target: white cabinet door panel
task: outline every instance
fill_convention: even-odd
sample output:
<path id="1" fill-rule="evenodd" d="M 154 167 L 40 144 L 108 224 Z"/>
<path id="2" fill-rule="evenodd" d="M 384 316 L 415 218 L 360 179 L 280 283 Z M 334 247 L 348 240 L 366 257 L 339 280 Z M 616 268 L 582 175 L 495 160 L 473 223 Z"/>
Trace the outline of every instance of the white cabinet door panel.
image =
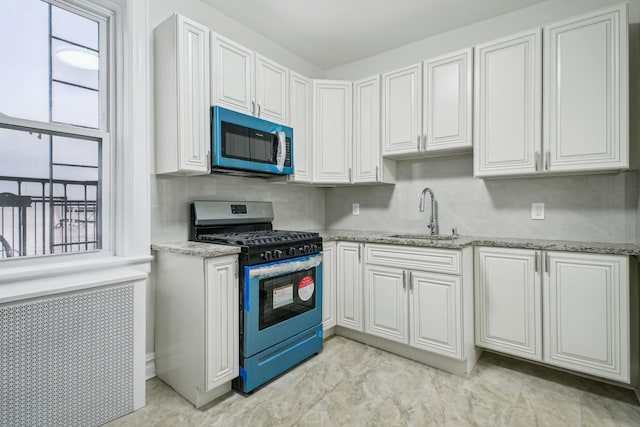
<path id="1" fill-rule="evenodd" d="M 290 124 L 293 129 L 294 147 L 294 174 L 290 178 L 291 181 L 300 182 L 311 182 L 312 176 L 312 81 L 292 71 L 290 75 L 291 86 L 290 91 L 291 97 L 291 119 Z"/>
<path id="2" fill-rule="evenodd" d="M 336 244 L 333 242 L 325 242 L 323 245 L 323 266 L 322 271 L 323 275 L 322 279 L 323 305 L 323 329 L 326 330 L 337 325 L 336 316 L 336 258 Z"/>
<path id="3" fill-rule="evenodd" d="M 256 55 L 256 109 L 255 114 L 259 117 L 280 124 L 288 124 L 289 82 L 289 73 L 288 69 L 260 55 Z"/>
<path id="4" fill-rule="evenodd" d="M 255 109 L 254 88 L 254 56 L 252 51 L 234 42 L 212 32 L 213 58 L 212 73 L 214 77 L 212 85 L 214 104 L 247 114 L 252 115 Z"/>
<path id="5" fill-rule="evenodd" d="M 391 72 L 383 74 L 382 104 L 383 108 L 382 130 L 383 138 L 383 152 L 384 156 L 416 153 L 421 151 L 421 143 L 420 138 L 421 134 L 422 102 L 422 64 L 415 65 Z"/>
<path id="6" fill-rule="evenodd" d="M 462 304 L 461 278 L 457 276 L 411 271 L 409 280 L 410 284 L 410 345 L 422 349 L 461 360 L 463 357 L 462 314 L 461 310 Z"/>
<path id="7" fill-rule="evenodd" d="M 380 76 L 373 77 L 354 82 L 354 106 L 353 153 L 353 183 L 377 182 L 381 157 L 380 146 Z"/>
<path id="8" fill-rule="evenodd" d="M 358 243 L 346 242 L 337 242 L 336 250 L 337 288 L 338 290 L 337 325 L 360 331 L 364 331 L 363 312 L 363 289 L 361 255 L 361 245 Z"/>
<path id="9" fill-rule="evenodd" d="M 528 250 L 482 247 L 476 249 L 475 276 L 475 335 L 476 345 L 529 359 L 542 361 L 542 330 L 541 326 L 542 306 L 541 295 L 540 252 L 532 250 Z"/>
<path id="10" fill-rule="evenodd" d="M 474 174 L 479 177 L 496 175 L 533 173 L 537 171 L 541 146 L 541 30 L 536 30 L 476 46 L 475 63 L 475 79 Z"/>
<path id="11" fill-rule="evenodd" d="M 628 258 L 623 256 L 567 253 L 563 252 L 547 252 L 544 291 L 544 361 L 550 364 L 598 376 L 628 383 L 630 379 L 629 364 L 629 326 L 628 263 Z"/>
<path id="12" fill-rule="evenodd" d="M 314 131 L 314 182 L 325 183 L 349 183 L 351 167 L 352 127 L 351 119 L 352 115 L 352 82 L 317 80 L 314 83 L 314 117 L 313 121 Z"/>
<path id="13" fill-rule="evenodd" d="M 407 286 L 404 269 L 366 265 L 365 270 L 365 332 L 376 336 L 403 343 L 408 343 L 408 320 L 407 309 L 408 299 Z"/>
<path id="14" fill-rule="evenodd" d="M 545 139 L 549 171 L 601 169 L 619 169 L 628 167 L 628 156 L 627 95 L 628 91 L 627 4 L 615 8 L 593 13 L 544 27 L 545 101 Z"/>
<path id="15" fill-rule="evenodd" d="M 205 324 L 206 357 L 205 362 L 206 391 L 210 391 L 216 387 L 230 381 L 239 375 L 239 304 L 239 289 L 237 256 L 207 259 L 205 263 L 206 267 L 205 308 Z"/>
<path id="16" fill-rule="evenodd" d="M 467 49 L 462 51 L 449 54 L 445 56 L 425 61 L 423 66 L 425 74 L 424 93 L 424 117 L 423 121 L 424 135 L 426 142 L 426 151 L 472 148 L 472 81 L 473 77 L 472 56 L 472 49 Z"/>

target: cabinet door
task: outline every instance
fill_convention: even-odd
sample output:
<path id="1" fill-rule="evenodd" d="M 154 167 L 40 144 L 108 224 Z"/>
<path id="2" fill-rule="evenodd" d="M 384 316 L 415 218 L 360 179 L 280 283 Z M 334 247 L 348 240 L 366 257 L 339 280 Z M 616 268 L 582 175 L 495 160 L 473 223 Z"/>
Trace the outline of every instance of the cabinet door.
<path id="1" fill-rule="evenodd" d="M 471 48 L 426 61 L 423 64 L 425 76 L 424 89 L 424 114 L 423 123 L 426 151 L 434 151 L 472 148 L 472 85 L 473 73 Z"/>
<path id="2" fill-rule="evenodd" d="M 291 121 L 290 123 L 294 133 L 294 173 L 289 179 L 296 182 L 311 182 L 312 178 L 312 123 L 311 119 L 312 113 L 312 81 L 296 73 L 291 72 L 291 85 L 290 89 L 291 101 Z"/>
<path id="3" fill-rule="evenodd" d="M 413 154 L 421 151 L 422 85 L 422 64 L 417 64 L 396 71 L 383 74 L 382 79 L 383 83 L 382 100 L 383 115 L 382 122 L 383 148 L 383 155 L 388 156 Z"/>
<path id="4" fill-rule="evenodd" d="M 323 268 L 322 272 L 323 309 L 323 329 L 326 330 L 336 326 L 336 268 L 336 244 L 332 242 L 328 243 L 323 243 Z"/>
<path id="5" fill-rule="evenodd" d="M 475 296 L 475 341 L 478 346 L 538 361 L 542 361 L 542 324 L 540 257 L 540 251 L 503 248 L 481 247 L 476 249 L 474 290 Z"/>
<path id="6" fill-rule="evenodd" d="M 414 347 L 461 360 L 463 359 L 462 312 L 461 308 L 462 304 L 461 277 L 432 273 L 409 271 L 410 297 L 410 345 Z"/>
<path id="7" fill-rule="evenodd" d="M 210 162 L 207 154 L 210 150 L 209 45 L 209 29 L 204 26 L 179 15 L 173 15 L 154 30 L 155 59 L 156 141 L 156 173 L 195 174 L 208 174 Z"/>
<path id="8" fill-rule="evenodd" d="M 322 183 L 349 183 L 351 179 L 351 151 L 352 127 L 351 122 L 352 112 L 351 108 L 352 102 L 352 82 L 317 80 L 314 83 L 314 117 L 313 121 L 314 131 L 314 181 Z"/>
<path id="9" fill-rule="evenodd" d="M 544 27 L 545 90 L 544 95 L 546 158 L 545 166 L 551 171 L 622 169 L 628 167 L 628 147 L 627 100 L 628 88 L 627 3 L 615 8 L 597 12 Z"/>
<path id="10" fill-rule="evenodd" d="M 397 268 L 369 265 L 365 265 L 364 289 L 365 303 L 365 332 L 377 336 L 406 344 L 408 340 L 408 317 L 407 313 L 408 303 L 408 296 L 405 270 Z"/>
<path id="11" fill-rule="evenodd" d="M 289 70 L 286 68 L 260 55 L 256 55 L 256 107 L 255 114 L 259 117 L 280 124 L 288 124 L 289 82 Z"/>
<path id="12" fill-rule="evenodd" d="M 541 30 L 536 30 L 480 45 L 475 48 L 474 83 L 475 98 L 474 141 L 474 172 L 477 177 L 505 175 L 529 174 L 538 171 L 541 142 Z"/>
<path id="13" fill-rule="evenodd" d="M 212 89 L 214 105 L 219 105 L 240 112 L 251 115 L 255 113 L 254 86 L 254 56 L 252 51 L 234 42 L 212 32 L 212 43 L 213 55 L 212 74 L 213 78 Z"/>
<path id="14" fill-rule="evenodd" d="M 205 317 L 205 364 L 206 392 L 231 380 L 239 375 L 239 310 L 238 265 L 237 256 L 206 259 Z"/>
<path id="15" fill-rule="evenodd" d="M 349 242 L 338 242 L 336 246 L 337 290 L 337 325 L 360 331 L 364 331 L 363 324 L 363 286 L 362 281 L 361 244 Z"/>
<path id="16" fill-rule="evenodd" d="M 354 110 L 353 114 L 354 120 L 353 145 L 353 182 L 359 183 L 370 182 L 377 182 L 379 178 L 379 170 L 381 157 L 380 144 L 380 76 L 376 76 L 361 80 L 354 83 Z"/>
<path id="17" fill-rule="evenodd" d="M 553 365 L 627 383 L 630 383 L 629 360 L 629 329 L 628 258 L 624 256 L 548 252 L 545 265 L 544 304 L 544 361 Z"/>

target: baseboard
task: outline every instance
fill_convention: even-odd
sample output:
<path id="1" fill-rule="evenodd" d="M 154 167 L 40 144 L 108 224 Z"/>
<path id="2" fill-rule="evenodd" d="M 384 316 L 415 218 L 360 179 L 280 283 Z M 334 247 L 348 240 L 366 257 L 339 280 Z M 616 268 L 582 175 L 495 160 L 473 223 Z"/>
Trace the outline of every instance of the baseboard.
<path id="1" fill-rule="evenodd" d="M 145 359 L 145 379 L 147 380 L 156 376 L 155 365 L 155 354 L 156 353 L 152 352 L 151 353 L 147 353 Z"/>

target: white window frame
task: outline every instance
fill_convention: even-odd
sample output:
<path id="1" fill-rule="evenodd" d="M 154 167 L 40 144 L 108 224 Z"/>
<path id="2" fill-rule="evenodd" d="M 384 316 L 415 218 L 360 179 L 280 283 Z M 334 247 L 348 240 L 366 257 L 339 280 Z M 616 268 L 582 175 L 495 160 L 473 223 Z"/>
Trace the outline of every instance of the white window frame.
<path id="1" fill-rule="evenodd" d="M 148 0 L 44 0 L 51 4 L 85 14 L 95 14 L 109 20 L 101 37 L 108 39 L 108 55 L 100 55 L 101 61 L 110 60 L 108 71 L 106 106 L 100 110 L 108 113 L 105 130 L 90 129 L 69 125 L 33 121 L 0 115 L 0 123 L 3 127 L 17 129 L 40 129 L 49 133 L 66 136 L 73 135 L 95 139 L 102 139 L 102 186 L 103 208 L 102 248 L 94 251 L 6 259 L 2 261 L 3 268 L 0 272 L 0 284 L 9 281 L 49 275 L 56 272 L 69 273 L 121 265 L 130 265 L 147 272 L 149 271 L 150 253 L 149 187 L 149 71 L 148 26 L 147 22 Z"/>

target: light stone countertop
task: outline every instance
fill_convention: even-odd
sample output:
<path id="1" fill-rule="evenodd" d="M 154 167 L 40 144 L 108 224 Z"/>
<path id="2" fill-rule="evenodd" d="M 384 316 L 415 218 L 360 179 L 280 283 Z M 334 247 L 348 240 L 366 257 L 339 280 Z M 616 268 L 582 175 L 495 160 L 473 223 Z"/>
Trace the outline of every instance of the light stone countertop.
<path id="1" fill-rule="evenodd" d="M 236 254 L 240 253 L 240 247 L 222 245 L 209 243 L 204 243 L 188 241 L 182 241 L 180 242 L 157 243 L 151 244 L 151 249 L 158 251 L 165 251 L 179 254 L 197 256 L 205 258 L 210 258 Z"/>
<path id="2" fill-rule="evenodd" d="M 376 243 L 400 245 L 429 247 L 451 249 L 459 249 L 469 246 L 485 246 L 543 250 L 548 250 L 623 255 L 640 256 L 640 245 L 625 243 L 613 243 L 533 239 L 471 236 L 460 236 L 453 240 L 437 240 L 391 237 L 397 234 L 413 234 L 411 233 L 404 233 L 373 231 L 341 230 L 314 230 L 319 232 L 325 241 L 350 241 L 368 243 Z"/>
<path id="3" fill-rule="evenodd" d="M 460 249 L 470 246 L 484 246 L 542 250 L 548 250 L 635 256 L 640 256 L 640 245 L 625 243 L 613 243 L 533 239 L 467 236 L 459 236 L 452 240 L 436 240 L 402 237 L 390 237 L 395 234 L 409 235 L 413 233 L 401 233 L 374 231 L 342 230 L 307 230 L 319 232 L 324 241 L 346 241 L 439 248 L 446 249 Z M 206 243 L 184 241 L 182 242 L 156 243 L 150 246 L 153 250 L 170 252 L 187 255 L 199 256 L 205 258 L 209 258 L 237 254 L 241 250 L 237 247 Z"/>

